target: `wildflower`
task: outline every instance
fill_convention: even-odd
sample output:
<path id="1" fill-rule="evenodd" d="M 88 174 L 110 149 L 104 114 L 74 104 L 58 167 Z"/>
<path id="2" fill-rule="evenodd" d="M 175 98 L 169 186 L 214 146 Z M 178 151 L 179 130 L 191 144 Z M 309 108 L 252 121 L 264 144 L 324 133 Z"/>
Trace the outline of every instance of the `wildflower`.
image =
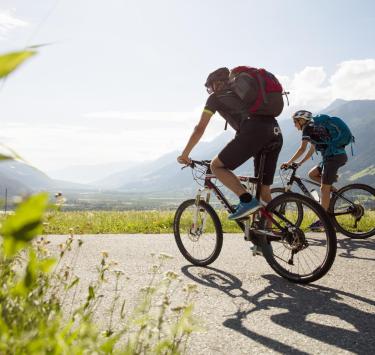
<path id="1" fill-rule="evenodd" d="M 173 271 L 169 271 L 165 272 L 165 275 L 168 279 L 173 280 L 177 279 L 179 275 Z"/>
<path id="2" fill-rule="evenodd" d="M 103 258 L 107 258 L 109 255 L 110 254 L 106 251 L 102 251 L 101 253 Z"/>
<path id="3" fill-rule="evenodd" d="M 108 264 L 109 264 L 110 267 L 119 265 L 119 262 L 115 260 L 110 260 Z"/>
<path id="4" fill-rule="evenodd" d="M 184 310 L 185 310 L 186 306 L 187 305 L 181 305 L 177 306 L 170 309 L 174 312 L 180 312 Z"/>
<path id="5" fill-rule="evenodd" d="M 56 206 L 61 207 L 66 201 L 65 197 L 63 196 L 61 192 L 57 192 L 54 196 L 56 200 L 55 202 Z"/>
<path id="6" fill-rule="evenodd" d="M 191 293 L 191 292 L 195 292 L 197 289 L 197 285 L 192 283 L 188 283 L 190 284 L 185 285 L 183 289 L 185 291 Z"/>
<path id="7" fill-rule="evenodd" d="M 174 257 L 166 253 L 160 253 L 158 257 L 159 257 L 160 260 L 174 259 L 172 258 Z"/>
<path id="8" fill-rule="evenodd" d="M 156 291 L 156 288 L 153 286 L 144 286 L 146 287 L 142 287 L 141 290 L 143 292 L 152 293 Z"/>
<path id="9" fill-rule="evenodd" d="M 125 273 L 123 270 L 119 269 L 115 269 L 114 272 L 116 275 L 117 276 L 124 275 Z"/>

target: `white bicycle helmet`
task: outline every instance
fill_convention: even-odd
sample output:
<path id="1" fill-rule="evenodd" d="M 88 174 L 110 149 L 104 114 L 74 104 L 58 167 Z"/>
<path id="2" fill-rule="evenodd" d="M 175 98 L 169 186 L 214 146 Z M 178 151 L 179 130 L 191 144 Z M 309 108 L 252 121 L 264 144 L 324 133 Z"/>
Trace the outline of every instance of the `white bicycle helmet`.
<path id="1" fill-rule="evenodd" d="M 300 110 L 296 112 L 295 112 L 292 117 L 293 119 L 294 120 L 302 118 L 303 119 L 307 121 L 311 121 L 312 119 L 312 113 L 308 111 L 304 110 Z"/>

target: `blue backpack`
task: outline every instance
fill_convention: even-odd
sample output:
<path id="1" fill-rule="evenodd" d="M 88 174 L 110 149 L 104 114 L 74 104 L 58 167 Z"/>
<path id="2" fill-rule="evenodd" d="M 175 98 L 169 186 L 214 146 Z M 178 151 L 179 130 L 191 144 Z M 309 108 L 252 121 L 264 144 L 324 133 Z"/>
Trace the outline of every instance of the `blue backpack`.
<path id="1" fill-rule="evenodd" d="M 333 117 L 323 114 L 319 114 L 321 115 L 313 116 L 314 125 L 324 127 L 328 133 L 330 137 L 325 143 L 327 147 L 325 151 L 325 155 L 333 155 L 340 154 L 346 146 L 355 142 L 355 139 L 346 123 L 342 119 L 338 117 Z M 353 155 L 353 150 L 351 145 L 351 150 Z"/>

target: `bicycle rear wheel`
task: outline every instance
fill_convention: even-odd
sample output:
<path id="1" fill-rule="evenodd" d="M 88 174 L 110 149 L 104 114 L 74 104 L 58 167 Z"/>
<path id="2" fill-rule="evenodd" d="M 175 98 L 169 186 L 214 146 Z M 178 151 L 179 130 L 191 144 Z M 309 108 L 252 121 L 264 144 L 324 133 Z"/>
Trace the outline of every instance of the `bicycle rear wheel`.
<path id="1" fill-rule="evenodd" d="M 259 231 L 266 234 L 262 239 L 262 247 L 264 256 L 273 270 L 281 276 L 293 282 L 300 283 L 307 283 L 315 281 L 319 279 L 325 275 L 331 267 L 334 261 L 337 247 L 336 234 L 329 216 L 317 202 L 303 195 L 288 192 L 277 197 L 270 202 L 266 208 L 266 212 L 272 214 L 274 221 L 271 226 L 266 217 L 262 217 L 262 225 L 265 231 Z M 300 224 L 297 224 L 295 205 L 299 205 L 303 210 L 303 218 Z M 322 227 L 319 232 L 315 228 L 309 227 L 318 220 L 321 222 Z M 283 205 L 284 213 L 279 212 L 281 206 Z"/>
<path id="2" fill-rule="evenodd" d="M 375 235 L 375 189 L 370 186 L 363 184 L 352 184 L 343 187 L 335 193 L 334 192 L 330 202 L 329 211 L 332 217 L 333 222 L 337 230 L 347 236 L 354 239 L 364 239 Z"/>
<path id="3" fill-rule="evenodd" d="M 175 239 L 178 247 L 183 256 L 194 265 L 205 266 L 210 264 L 217 259 L 222 248 L 223 238 L 222 226 L 218 216 L 212 207 L 201 199 L 197 207 L 195 199 L 191 199 L 183 202 L 177 209 L 175 214 L 173 226 Z"/>

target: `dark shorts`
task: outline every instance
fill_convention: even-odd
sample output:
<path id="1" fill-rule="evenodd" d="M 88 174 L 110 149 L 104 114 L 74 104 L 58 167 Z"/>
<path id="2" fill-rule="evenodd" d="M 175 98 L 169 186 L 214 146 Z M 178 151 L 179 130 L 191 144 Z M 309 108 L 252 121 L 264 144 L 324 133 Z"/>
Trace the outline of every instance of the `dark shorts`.
<path id="1" fill-rule="evenodd" d="M 266 147 L 273 143 L 277 143 L 275 149 L 267 153 L 265 162 L 263 178 L 263 184 L 268 185 L 272 185 L 277 164 L 277 160 L 282 146 L 283 141 L 280 128 L 276 120 L 270 117 L 254 117 L 244 121 L 241 125 L 240 130 L 236 135 L 234 139 L 228 143 L 218 155 L 219 159 L 227 169 L 234 170 L 252 157 L 254 157 L 254 167 L 256 177 L 258 173 L 261 151 Z"/>
<path id="2" fill-rule="evenodd" d="M 331 185 L 336 181 L 336 176 L 339 168 L 343 166 L 344 166 L 347 161 L 347 155 L 345 154 L 338 154 L 340 155 L 329 156 L 331 157 L 326 157 L 321 164 L 322 165 L 317 166 L 317 168 L 323 177 L 321 178 L 322 184 Z"/>

